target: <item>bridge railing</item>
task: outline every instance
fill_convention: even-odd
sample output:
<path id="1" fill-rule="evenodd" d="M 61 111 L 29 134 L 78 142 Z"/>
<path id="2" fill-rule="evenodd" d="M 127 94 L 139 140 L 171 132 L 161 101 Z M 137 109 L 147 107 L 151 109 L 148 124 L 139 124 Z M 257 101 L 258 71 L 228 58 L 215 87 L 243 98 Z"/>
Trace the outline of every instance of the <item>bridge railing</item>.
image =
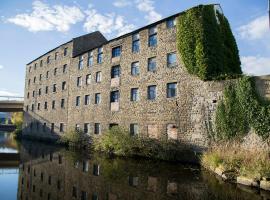
<path id="1" fill-rule="evenodd" d="M 0 96 L 0 101 L 14 101 L 23 102 L 24 101 L 24 97 L 14 96 Z"/>

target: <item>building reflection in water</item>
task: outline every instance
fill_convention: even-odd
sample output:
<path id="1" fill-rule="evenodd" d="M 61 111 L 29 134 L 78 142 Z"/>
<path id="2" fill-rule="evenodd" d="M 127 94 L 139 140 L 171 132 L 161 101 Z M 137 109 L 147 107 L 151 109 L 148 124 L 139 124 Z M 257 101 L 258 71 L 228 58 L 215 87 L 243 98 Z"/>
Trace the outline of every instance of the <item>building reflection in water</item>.
<path id="1" fill-rule="evenodd" d="M 202 172 L 197 168 L 188 168 L 180 165 L 149 161 L 128 159 L 129 160 L 117 159 L 107 159 L 99 155 L 83 156 L 79 154 L 60 148 L 43 144 L 33 144 L 29 142 L 24 142 L 21 146 L 21 162 L 19 170 L 19 182 L 18 199 L 25 200 L 43 199 L 46 200 L 66 200 L 70 199 L 91 200 L 117 200 L 121 199 L 125 200 L 154 199 L 152 200 L 167 199 L 234 199 L 260 199 L 260 196 L 253 192 L 248 194 L 241 190 L 237 189 L 235 185 L 221 183 L 217 181 L 215 177 Z"/>

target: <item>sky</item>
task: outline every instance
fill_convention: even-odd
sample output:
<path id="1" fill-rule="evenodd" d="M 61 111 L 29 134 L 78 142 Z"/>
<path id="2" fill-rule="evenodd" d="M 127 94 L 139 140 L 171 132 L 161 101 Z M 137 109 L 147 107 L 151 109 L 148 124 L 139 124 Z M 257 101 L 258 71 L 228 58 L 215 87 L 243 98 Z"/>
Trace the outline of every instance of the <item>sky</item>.
<path id="1" fill-rule="evenodd" d="M 0 96 L 12 95 L 23 96 L 24 91 L 25 71 L 26 64 L 43 54 L 59 45 L 68 41 L 75 37 L 99 30 L 109 39 L 131 31 L 194 6 L 201 4 L 220 3 L 225 15 L 229 20 L 238 45 L 242 64 L 242 69 L 245 74 L 252 75 L 263 75 L 270 74 L 270 29 L 268 23 L 267 4 L 267 0 L 157 0 L 53 0 L 0 0 Z"/>

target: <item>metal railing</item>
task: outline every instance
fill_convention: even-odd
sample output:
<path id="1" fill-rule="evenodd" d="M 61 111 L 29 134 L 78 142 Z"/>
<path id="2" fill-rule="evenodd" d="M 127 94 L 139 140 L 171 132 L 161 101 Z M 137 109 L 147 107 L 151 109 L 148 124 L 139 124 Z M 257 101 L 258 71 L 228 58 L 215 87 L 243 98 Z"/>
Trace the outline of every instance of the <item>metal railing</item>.
<path id="1" fill-rule="evenodd" d="M 24 97 L 14 96 L 0 96 L 0 101 L 16 101 L 23 102 L 24 101 Z"/>

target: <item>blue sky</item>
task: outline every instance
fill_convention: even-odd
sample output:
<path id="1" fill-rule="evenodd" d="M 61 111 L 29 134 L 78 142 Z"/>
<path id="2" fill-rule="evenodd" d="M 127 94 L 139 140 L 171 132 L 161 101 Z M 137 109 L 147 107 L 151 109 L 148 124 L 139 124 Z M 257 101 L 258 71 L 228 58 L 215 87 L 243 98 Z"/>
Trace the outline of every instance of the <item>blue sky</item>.
<path id="1" fill-rule="evenodd" d="M 37 1 L 25 0 L 1 0 L 0 3 L 0 68 L 0 95 L 23 95 L 24 87 L 25 65 L 32 60 L 53 48 L 73 38 L 96 30 L 100 30 L 109 39 L 129 31 L 134 30 L 140 27 L 160 19 L 182 11 L 186 9 L 199 4 L 220 3 L 226 16 L 230 22 L 239 47 L 243 71 L 247 74 L 261 75 L 264 74 L 270 74 L 270 30 L 268 26 L 267 9 L 267 0 L 222 0 L 218 1 L 200 0 L 79 0 L 75 1 L 63 0 L 41 0 Z"/>

